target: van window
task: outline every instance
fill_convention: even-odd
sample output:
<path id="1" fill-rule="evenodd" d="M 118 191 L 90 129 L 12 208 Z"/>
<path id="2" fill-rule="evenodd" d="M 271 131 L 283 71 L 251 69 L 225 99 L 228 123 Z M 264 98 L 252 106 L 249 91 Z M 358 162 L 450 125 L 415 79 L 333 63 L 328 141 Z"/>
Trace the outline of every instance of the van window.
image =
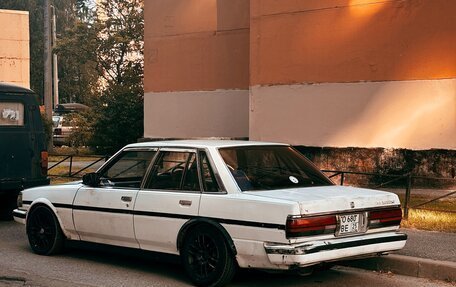
<path id="1" fill-rule="evenodd" d="M 0 102 L 0 126 L 23 126 L 24 124 L 24 106 L 22 103 L 16 102 Z"/>

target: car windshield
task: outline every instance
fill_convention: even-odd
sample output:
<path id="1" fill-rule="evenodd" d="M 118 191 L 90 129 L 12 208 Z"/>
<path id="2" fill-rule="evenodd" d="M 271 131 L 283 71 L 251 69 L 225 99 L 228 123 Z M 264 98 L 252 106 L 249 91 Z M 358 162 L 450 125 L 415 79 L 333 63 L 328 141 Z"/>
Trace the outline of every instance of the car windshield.
<path id="1" fill-rule="evenodd" d="M 240 189 L 244 191 L 270 190 L 317 186 L 322 186 L 333 185 L 333 183 L 314 166 L 311 162 L 298 152 L 291 147 L 287 146 L 246 146 L 242 147 L 221 148 L 219 151 L 226 165 L 231 172 Z"/>

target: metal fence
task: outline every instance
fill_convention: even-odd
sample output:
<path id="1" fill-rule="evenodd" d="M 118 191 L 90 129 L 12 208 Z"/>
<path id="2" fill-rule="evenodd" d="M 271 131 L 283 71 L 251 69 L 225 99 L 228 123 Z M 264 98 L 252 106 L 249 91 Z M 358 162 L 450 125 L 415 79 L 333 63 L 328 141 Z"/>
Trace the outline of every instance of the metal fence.
<path id="1" fill-rule="evenodd" d="M 110 157 L 108 156 L 93 155 L 87 156 L 65 155 L 55 155 L 55 157 L 64 157 L 53 164 L 48 168 L 48 176 L 52 177 L 73 178 L 77 179 L 81 178 L 85 171 L 89 170 L 92 167 L 98 163 L 105 161 Z M 65 163 L 65 167 L 68 167 L 68 173 L 52 174 L 52 170 L 59 166 L 63 166 Z M 75 158 L 79 159 L 83 159 L 82 166 L 74 167 Z M 68 165 L 66 164 L 68 161 Z"/>

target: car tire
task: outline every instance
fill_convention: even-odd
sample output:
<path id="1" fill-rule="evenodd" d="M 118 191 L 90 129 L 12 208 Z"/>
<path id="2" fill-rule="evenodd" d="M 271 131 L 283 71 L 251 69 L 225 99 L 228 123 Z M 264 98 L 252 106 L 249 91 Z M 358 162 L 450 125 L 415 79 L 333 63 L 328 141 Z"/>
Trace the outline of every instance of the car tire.
<path id="1" fill-rule="evenodd" d="M 184 268 L 186 272 L 194 284 L 198 286 L 213 287 L 226 285 L 233 277 L 236 271 L 237 266 L 235 260 L 234 255 L 226 240 L 222 234 L 214 228 L 208 225 L 200 225 L 188 231 L 183 243 L 181 250 L 181 257 Z"/>
<path id="2" fill-rule="evenodd" d="M 50 255 L 60 253 L 64 247 L 65 238 L 61 229 L 58 221 L 52 210 L 45 206 L 40 205 L 31 210 L 27 217 L 26 230 L 31 249 L 37 254 L 42 255 Z"/>

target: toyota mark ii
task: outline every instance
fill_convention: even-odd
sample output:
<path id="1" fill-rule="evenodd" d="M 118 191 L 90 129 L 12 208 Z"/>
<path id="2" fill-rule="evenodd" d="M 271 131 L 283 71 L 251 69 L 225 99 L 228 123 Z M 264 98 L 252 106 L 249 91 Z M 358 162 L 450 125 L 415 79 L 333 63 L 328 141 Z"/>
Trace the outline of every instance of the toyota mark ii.
<path id="1" fill-rule="evenodd" d="M 394 193 L 344 186 L 337 186 L 323 174 L 307 159 L 289 145 L 272 143 L 240 141 L 208 141 L 169 141 L 132 144 L 125 147 L 108 160 L 97 172 L 85 175 L 82 182 L 34 188 L 23 191 L 19 200 L 19 208 L 14 211 L 15 220 L 25 224 L 30 246 L 37 254 L 50 255 L 61 251 L 66 240 L 85 241 L 179 255 L 185 270 L 194 284 L 201 286 L 220 286 L 226 284 L 233 276 L 237 267 L 270 270 L 293 270 L 306 272 L 311 268 L 336 261 L 383 254 L 404 248 L 407 236 L 398 230 L 402 217 L 399 199 Z"/>

